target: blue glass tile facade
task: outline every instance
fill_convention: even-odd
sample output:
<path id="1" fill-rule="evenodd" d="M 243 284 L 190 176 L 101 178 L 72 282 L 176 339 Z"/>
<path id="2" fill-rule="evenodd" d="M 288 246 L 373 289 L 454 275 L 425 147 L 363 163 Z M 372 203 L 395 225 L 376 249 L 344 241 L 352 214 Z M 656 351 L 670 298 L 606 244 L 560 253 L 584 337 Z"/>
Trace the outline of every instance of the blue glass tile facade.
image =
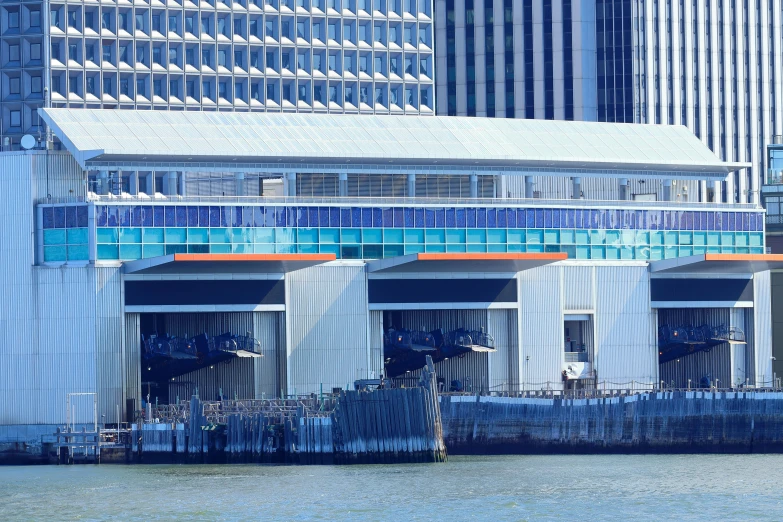
<path id="1" fill-rule="evenodd" d="M 703 253 L 764 253 L 763 214 L 759 212 L 624 209 L 413 206 L 295 206 L 277 205 L 235 206 L 167 204 L 163 205 L 95 205 L 96 248 L 98 260 L 132 260 L 176 253 L 333 253 L 344 259 L 374 259 L 423 252 L 564 252 L 574 259 L 663 259 Z M 44 208 L 44 231 L 68 229 L 70 209 L 56 206 Z M 75 213 L 77 225 L 82 214 L 86 220 L 86 205 Z M 55 260 L 45 253 L 45 261 L 62 261 L 59 249 Z M 65 237 L 65 243 L 52 246 L 71 246 L 70 237 Z"/>

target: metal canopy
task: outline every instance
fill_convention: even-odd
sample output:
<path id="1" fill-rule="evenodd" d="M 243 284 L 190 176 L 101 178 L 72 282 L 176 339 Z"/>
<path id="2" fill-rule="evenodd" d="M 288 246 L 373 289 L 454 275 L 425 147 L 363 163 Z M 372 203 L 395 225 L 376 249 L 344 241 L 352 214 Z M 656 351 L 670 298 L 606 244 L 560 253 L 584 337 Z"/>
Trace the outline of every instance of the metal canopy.
<path id="1" fill-rule="evenodd" d="M 123 264 L 125 274 L 168 274 L 241 273 L 245 274 L 254 273 L 274 273 L 281 274 L 313 266 L 336 259 L 335 254 L 174 254 L 127 262 Z"/>
<path id="2" fill-rule="evenodd" d="M 650 262 L 650 272 L 672 274 L 680 273 L 689 274 L 750 274 L 763 271 L 783 268 L 783 255 L 779 254 L 702 254 L 685 257 Z"/>
<path id="3" fill-rule="evenodd" d="M 385 273 L 427 273 L 434 272 L 443 273 L 447 272 L 470 273 L 513 273 L 568 259 L 566 253 L 419 253 L 368 262 L 368 269 L 370 273 L 380 272 Z"/>
<path id="4" fill-rule="evenodd" d="M 365 168 L 387 169 L 403 165 L 442 169 L 504 169 L 514 171 L 538 170 L 549 175 L 556 175 L 724 179 L 729 172 L 751 166 L 747 163 L 724 163 L 683 126 L 486 118 L 353 115 L 195 112 L 58 109 L 45 108 L 39 111 L 44 120 L 84 169 L 110 164 L 181 170 L 213 168 L 217 165 L 226 170 L 239 170 L 254 167 L 269 171 L 319 167 L 328 171 L 359 165 Z"/>

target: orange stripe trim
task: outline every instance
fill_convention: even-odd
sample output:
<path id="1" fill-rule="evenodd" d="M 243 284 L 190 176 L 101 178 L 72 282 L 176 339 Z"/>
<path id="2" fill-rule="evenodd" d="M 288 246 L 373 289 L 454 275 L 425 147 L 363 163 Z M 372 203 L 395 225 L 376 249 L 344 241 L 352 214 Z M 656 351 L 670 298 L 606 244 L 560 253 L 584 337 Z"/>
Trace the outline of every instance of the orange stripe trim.
<path id="1" fill-rule="evenodd" d="M 568 257 L 566 253 L 418 253 L 418 260 L 422 261 L 475 260 L 475 261 L 512 260 L 549 261 L 557 261 L 566 260 Z"/>
<path id="2" fill-rule="evenodd" d="M 336 254 L 174 254 L 174 262 L 220 261 L 271 262 L 300 261 L 313 261 L 324 262 L 336 260 Z"/>
<path id="3" fill-rule="evenodd" d="M 783 254 L 705 254 L 705 261 L 747 261 L 770 262 L 783 262 Z"/>

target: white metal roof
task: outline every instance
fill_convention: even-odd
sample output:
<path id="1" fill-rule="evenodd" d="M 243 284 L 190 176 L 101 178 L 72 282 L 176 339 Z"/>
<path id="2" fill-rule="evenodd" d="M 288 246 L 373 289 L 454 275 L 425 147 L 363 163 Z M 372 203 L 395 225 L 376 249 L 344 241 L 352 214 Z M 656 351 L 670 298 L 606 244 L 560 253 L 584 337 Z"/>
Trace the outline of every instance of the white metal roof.
<path id="1" fill-rule="evenodd" d="M 684 127 L 678 126 L 483 118 L 352 115 L 195 112 L 65 109 L 47 109 L 39 111 L 46 122 L 84 168 L 109 163 L 145 162 L 150 165 L 180 163 L 218 163 L 232 165 L 288 163 L 337 165 L 341 164 L 382 165 L 397 164 L 446 167 L 450 166 L 520 170 L 531 169 L 583 169 L 589 171 L 641 171 L 663 175 L 720 179 L 731 171 L 751 166 L 745 163 L 725 163 Z"/>

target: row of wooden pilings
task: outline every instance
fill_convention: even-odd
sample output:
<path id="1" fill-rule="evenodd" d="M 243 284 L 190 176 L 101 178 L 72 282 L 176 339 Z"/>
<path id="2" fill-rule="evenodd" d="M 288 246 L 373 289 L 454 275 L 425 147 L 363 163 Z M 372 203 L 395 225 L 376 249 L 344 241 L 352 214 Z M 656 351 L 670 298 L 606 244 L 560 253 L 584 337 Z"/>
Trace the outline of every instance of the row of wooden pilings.
<path id="1" fill-rule="evenodd" d="M 327 406 L 302 402 L 287 408 L 261 402 L 255 410 L 228 414 L 218 423 L 206 418 L 204 404 L 196 396 L 191 399 L 188 420 L 183 424 L 168 423 L 143 425 L 133 435 L 133 451 L 137 462 L 248 462 L 271 463 L 361 463 L 436 462 L 445 461 L 446 455 L 434 369 L 430 359 L 423 372 L 419 388 L 409 388 L 342 391 Z"/>

